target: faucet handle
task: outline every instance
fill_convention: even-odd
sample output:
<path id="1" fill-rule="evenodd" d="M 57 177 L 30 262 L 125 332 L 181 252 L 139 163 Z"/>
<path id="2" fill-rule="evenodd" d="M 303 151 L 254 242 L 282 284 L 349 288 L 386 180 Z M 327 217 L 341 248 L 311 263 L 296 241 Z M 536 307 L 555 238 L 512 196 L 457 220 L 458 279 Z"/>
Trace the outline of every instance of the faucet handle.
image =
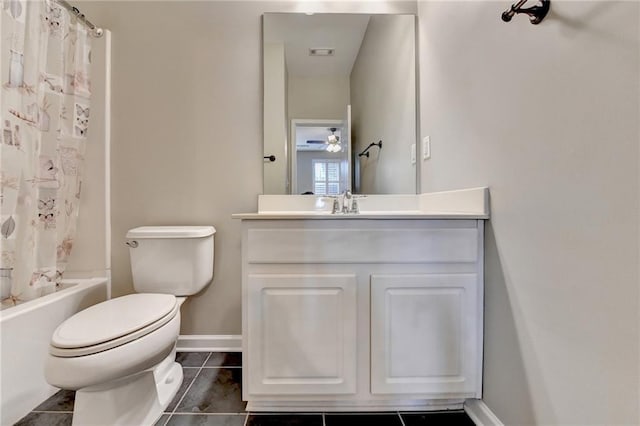
<path id="1" fill-rule="evenodd" d="M 352 203 L 350 213 L 357 214 L 359 214 L 359 208 L 357 200 L 360 197 L 352 199 Z"/>
<path id="2" fill-rule="evenodd" d="M 332 214 L 335 214 L 339 212 L 340 210 L 340 202 L 338 198 L 337 197 L 333 199 Z"/>
<path id="3" fill-rule="evenodd" d="M 360 213 L 359 208 L 358 199 L 366 198 L 368 196 L 357 194 L 353 194 L 352 197 L 350 213 L 354 214 L 358 214 Z"/>
<path id="4" fill-rule="evenodd" d="M 332 214 L 335 214 L 340 212 L 340 203 L 339 196 L 322 196 L 321 199 L 326 200 L 333 200 L 332 207 Z"/>

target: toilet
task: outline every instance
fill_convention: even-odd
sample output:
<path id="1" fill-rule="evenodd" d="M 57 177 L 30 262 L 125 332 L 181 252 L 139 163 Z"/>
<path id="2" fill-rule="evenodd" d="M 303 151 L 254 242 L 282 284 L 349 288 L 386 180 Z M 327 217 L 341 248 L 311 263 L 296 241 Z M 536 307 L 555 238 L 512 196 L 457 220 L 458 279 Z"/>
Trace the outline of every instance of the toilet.
<path id="1" fill-rule="evenodd" d="M 45 365 L 45 377 L 49 384 L 63 389 L 76 390 L 73 425 L 153 425 L 176 394 L 183 378 L 181 366 L 175 361 L 176 344 L 180 328 L 180 307 L 186 297 L 197 293 L 210 283 L 213 277 L 214 241 L 215 228 L 208 226 L 152 226 L 131 229 L 126 236 L 129 248 L 135 293 L 102 302 L 77 313 L 65 321 L 54 331 Z"/>

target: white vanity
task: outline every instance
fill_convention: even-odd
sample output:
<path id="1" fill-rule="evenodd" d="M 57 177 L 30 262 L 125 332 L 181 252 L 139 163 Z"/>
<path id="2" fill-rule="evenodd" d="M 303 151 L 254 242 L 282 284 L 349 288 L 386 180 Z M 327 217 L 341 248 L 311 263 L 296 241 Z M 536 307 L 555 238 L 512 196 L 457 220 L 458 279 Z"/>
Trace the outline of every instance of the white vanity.
<path id="1" fill-rule="evenodd" d="M 313 196 L 260 196 L 258 213 L 233 215 L 242 220 L 243 393 L 249 411 L 370 411 L 460 408 L 466 398 L 481 398 L 483 337 L 483 221 L 488 218 L 488 189 L 478 189 L 406 196 L 371 196 L 360 200 L 360 215 L 330 214 L 330 205 Z"/>

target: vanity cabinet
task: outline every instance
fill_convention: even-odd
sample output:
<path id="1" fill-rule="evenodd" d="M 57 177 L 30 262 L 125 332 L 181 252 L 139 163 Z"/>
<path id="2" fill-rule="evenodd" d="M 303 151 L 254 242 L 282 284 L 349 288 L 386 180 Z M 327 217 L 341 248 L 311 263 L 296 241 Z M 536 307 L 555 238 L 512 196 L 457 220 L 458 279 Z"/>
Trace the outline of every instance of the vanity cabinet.
<path id="1" fill-rule="evenodd" d="M 251 411 L 279 411 L 412 410 L 460 407 L 465 398 L 481 398 L 483 315 L 483 220 L 463 219 L 436 220 L 432 219 L 360 219 L 352 217 L 316 219 L 243 220 L 242 261 L 243 279 L 243 396 Z"/>

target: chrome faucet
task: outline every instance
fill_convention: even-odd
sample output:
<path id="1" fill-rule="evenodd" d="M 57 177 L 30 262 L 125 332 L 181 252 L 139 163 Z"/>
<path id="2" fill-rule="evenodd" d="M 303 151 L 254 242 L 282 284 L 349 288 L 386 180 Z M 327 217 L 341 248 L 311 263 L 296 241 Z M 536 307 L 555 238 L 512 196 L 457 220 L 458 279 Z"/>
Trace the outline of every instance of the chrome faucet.
<path id="1" fill-rule="evenodd" d="M 331 214 L 359 214 L 359 208 L 357 199 L 367 197 L 363 195 L 355 195 L 348 189 L 342 193 L 338 195 L 324 196 L 323 199 L 328 199 L 332 200 L 332 209 Z"/>
<path id="2" fill-rule="evenodd" d="M 352 192 L 348 189 L 342 193 L 342 212 L 343 214 L 352 213 L 352 205 L 353 197 Z"/>

